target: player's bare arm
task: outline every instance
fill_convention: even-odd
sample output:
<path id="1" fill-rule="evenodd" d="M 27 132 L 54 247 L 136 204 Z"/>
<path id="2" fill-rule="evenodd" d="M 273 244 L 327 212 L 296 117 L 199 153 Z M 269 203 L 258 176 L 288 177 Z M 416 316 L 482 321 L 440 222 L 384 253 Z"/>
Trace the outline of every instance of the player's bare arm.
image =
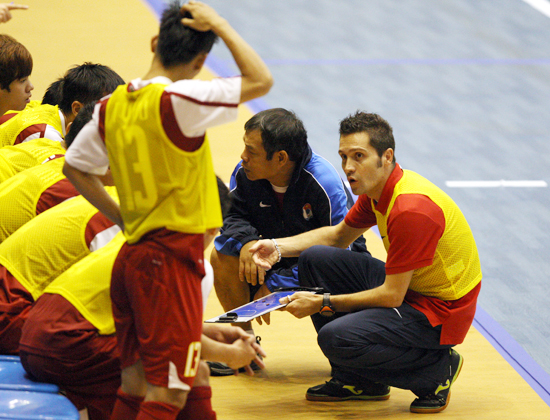
<path id="1" fill-rule="evenodd" d="M 387 275 L 384 284 L 376 288 L 351 294 L 335 295 L 331 295 L 331 303 L 336 312 L 353 312 L 372 307 L 381 307 L 396 308 L 401 306 L 413 275 L 414 269 L 403 273 Z M 284 309 L 298 318 L 304 318 L 320 311 L 323 300 L 323 295 L 302 292 L 298 292 L 280 300 L 280 304 L 288 304 Z"/>
<path id="2" fill-rule="evenodd" d="M 119 206 L 106 191 L 103 184 L 98 176 L 84 172 L 71 166 L 66 161 L 63 168 L 63 173 L 75 187 L 79 193 L 83 196 L 109 219 L 124 230 L 124 224 L 121 215 Z"/>
<path id="3" fill-rule="evenodd" d="M 267 94 L 273 84 L 273 79 L 271 73 L 266 65 L 257 53 L 252 48 L 231 26 L 227 21 L 217 14 L 215 10 L 204 3 L 192 1 L 182 6 L 182 12 L 190 12 L 193 18 L 182 18 L 183 24 L 199 31 L 206 31 L 211 30 L 222 39 L 230 51 L 241 73 L 242 77 L 241 95 L 240 102 L 242 103 Z"/>
<path id="4" fill-rule="evenodd" d="M 326 226 L 291 237 L 285 238 L 280 238 L 275 241 L 268 239 L 258 241 L 249 251 L 253 254 L 253 260 L 257 265 L 265 270 L 269 270 L 279 259 L 279 251 L 282 257 L 295 257 L 299 256 L 301 252 L 313 245 L 322 245 L 346 248 L 367 229 L 352 228 L 343 221 L 335 226 Z"/>

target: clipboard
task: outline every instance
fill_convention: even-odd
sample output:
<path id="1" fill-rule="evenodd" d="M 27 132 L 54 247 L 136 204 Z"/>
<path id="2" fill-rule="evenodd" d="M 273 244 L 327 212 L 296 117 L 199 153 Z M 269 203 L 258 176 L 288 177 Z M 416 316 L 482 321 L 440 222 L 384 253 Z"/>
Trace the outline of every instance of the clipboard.
<path id="1" fill-rule="evenodd" d="M 262 298 L 241 306 L 229 312 L 213 318 L 203 321 L 207 323 L 223 323 L 246 322 L 250 321 L 257 317 L 286 306 L 288 304 L 280 304 L 278 300 L 293 294 L 298 291 L 308 291 L 312 293 L 318 293 L 318 291 L 309 289 L 304 290 L 304 288 L 293 288 L 289 289 L 276 291 Z"/>

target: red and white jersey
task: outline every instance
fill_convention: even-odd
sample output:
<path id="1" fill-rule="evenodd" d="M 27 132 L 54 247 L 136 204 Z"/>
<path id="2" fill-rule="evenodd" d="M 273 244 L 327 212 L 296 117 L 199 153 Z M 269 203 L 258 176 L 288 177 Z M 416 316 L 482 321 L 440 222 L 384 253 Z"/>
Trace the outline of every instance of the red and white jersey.
<path id="1" fill-rule="evenodd" d="M 168 84 L 161 100 L 161 111 L 163 126 L 169 137 L 184 138 L 191 151 L 196 147 L 196 142 L 203 139 L 207 128 L 234 121 L 237 117 L 241 90 L 241 77 L 219 78 L 208 81 L 191 79 L 174 82 L 165 77 L 156 77 L 149 80 L 136 79 L 129 83 L 128 88 L 136 90 L 152 83 Z M 100 111 L 102 104 L 109 99 L 109 95 L 96 106 L 92 120 L 80 132 L 67 152 L 65 161 L 72 166 L 84 172 L 100 175 L 105 174 L 109 165 L 107 150 L 102 137 L 104 126 L 104 117 Z"/>

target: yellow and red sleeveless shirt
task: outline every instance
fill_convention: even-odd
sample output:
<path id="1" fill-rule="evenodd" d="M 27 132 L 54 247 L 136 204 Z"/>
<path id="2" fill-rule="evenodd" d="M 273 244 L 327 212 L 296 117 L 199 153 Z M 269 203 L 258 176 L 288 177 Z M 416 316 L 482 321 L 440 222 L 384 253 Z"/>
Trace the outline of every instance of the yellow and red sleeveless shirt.
<path id="1" fill-rule="evenodd" d="M 109 157 L 110 166 L 120 198 L 121 213 L 124 221 L 125 233 L 128 243 L 135 243 L 147 232 L 161 228 L 192 234 L 203 234 L 206 229 L 220 227 L 222 222 L 216 179 L 213 168 L 209 144 L 207 138 L 196 151 L 185 151 L 175 145 L 164 128 L 161 120 L 160 101 L 166 85 L 155 83 L 133 91 L 126 86 L 119 86 L 106 103 L 104 113 L 104 138 Z"/>
<path id="2" fill-rule="evenodd" d="M 96 208 L 82 197 L 78 196 L 56 206 L 36 217 L 21 227 L 0 245 L 0 262 L 21 284 L 32 295 L 35 300 L 40 296 L 47 285 L 72 265 L 90 253 L 90 244 L 97 234 L 112 227 L 113 223 L 100 214 Z M 106 191 L 117 201 L 116 189 L 112 187 L 106 187 Z"/>
<path id="3" fill-rule="evenodd" d="M 74 265 L 58 277 L 45 289 L 44 293 L 60 294 L 74 306 L 86 320 L 96 327 L 101 335 L 115 334 L 115 326 L 111 308 L 110 287 L 112 269 L 119 251 L 126 240 L 122 232 L 119 232 L 109 243 L 102 248 L 92 253 Z"/>
<path id="4" fill-rule="evenodd" d="M 24 110 L 13 114 L 13 116 L 1 124 L 2 130 L 0 130 L 0 147 L 15 145 L 21 143 L 23 139 L 22 137 L 26 137 L 32 131 L 41 130 L 40 126 L 51 126 L 63 137 L 63 128 L 58 106 L 46 105 L 36 105 L 30 106 L 28 105 Z M 26 135 L 23 133 L 30 132 Z"/>

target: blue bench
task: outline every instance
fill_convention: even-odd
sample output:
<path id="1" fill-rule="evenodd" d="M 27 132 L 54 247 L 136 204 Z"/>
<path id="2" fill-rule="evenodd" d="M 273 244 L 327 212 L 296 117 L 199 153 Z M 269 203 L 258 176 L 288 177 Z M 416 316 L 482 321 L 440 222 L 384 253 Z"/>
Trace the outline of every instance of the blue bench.
<path id="1" fill-rule="evenodd" d="M 27 391 L 31 391 L 49 393 L 59 393 L 59 387 L 56 385 L 48 383 L 37 382 L 28 378 L 27 374 L 19 360 L 0 360 L 0 390 Z"/>
<path id="2" fill-rule="evenodd" d="M 38 392 L 3 390 L 0 393 L 0 419 L 19 420 L 44 420 L 48 419 L 63 420 L 79 420 L 80 416 L 78 411 L 74 405 L 64 396 L 57 394 Z"/>
<path id="3" fill-rule="evenodd" d="M 20 361 L 20 357 L 19 356 L 9 355 L 0 355 L 0 361 Z"/>

